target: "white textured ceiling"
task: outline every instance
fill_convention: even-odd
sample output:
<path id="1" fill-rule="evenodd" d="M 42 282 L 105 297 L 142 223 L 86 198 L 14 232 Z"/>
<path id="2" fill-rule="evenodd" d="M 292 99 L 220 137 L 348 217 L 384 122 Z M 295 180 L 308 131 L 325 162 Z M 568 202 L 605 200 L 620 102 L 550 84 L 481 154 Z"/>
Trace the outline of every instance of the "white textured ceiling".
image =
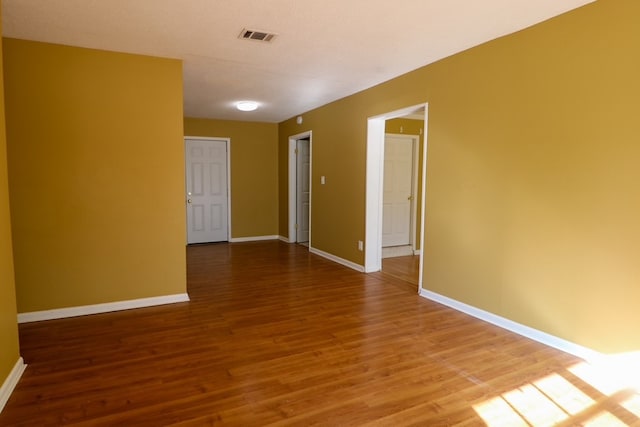
<path id="1" fill-rule="evenodd" d="M 529 26 L 594 0 L 257 0 L 2 0 L 3 36 L 100 49 L 182 59 L 184 63 L 184 111 L 186 116 L 238 120 L 277 122 L 362 90 L 460 51 Z M 243 28 L 266 30 L 278 34 L 271 44 L 237 39 Z M 233 102 L 246 99 L 256 100 L 262 105 L 258 111 L 243 113 L 233 109 Z"/>

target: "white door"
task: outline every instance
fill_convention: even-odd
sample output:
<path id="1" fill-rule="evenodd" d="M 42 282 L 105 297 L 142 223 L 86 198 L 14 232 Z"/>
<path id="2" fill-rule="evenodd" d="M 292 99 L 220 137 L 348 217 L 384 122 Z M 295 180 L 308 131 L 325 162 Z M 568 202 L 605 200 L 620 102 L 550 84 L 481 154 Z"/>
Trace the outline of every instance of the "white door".
<path id="1" fill-rule="evenodd" d="M 297 226 L 297 242 L 309 242 L 310 216 L 310 144 L 309 139 L 297 140 L 296 150 L 297 168 L 297 181 L 296 185 L 297 193 L 297 218 L 296 222 Z"/>
<path id="2" fill-rule="evenodd" d="M 414 139 L 409 137 L 385 135 L 384 162 L 383 205 L 382 247 L 409 245 L 412 243 L 411 234 L 411 223 L 413 199 L 413 165 Z"/>
<path id="3" fill-rule="evenodd" d="M 228 140 L 213 140 L 185 139 L 186 153 L 186 187 L 187 243 L 197 243 L 227 241 L 228 237 L 227 144 Z"/>

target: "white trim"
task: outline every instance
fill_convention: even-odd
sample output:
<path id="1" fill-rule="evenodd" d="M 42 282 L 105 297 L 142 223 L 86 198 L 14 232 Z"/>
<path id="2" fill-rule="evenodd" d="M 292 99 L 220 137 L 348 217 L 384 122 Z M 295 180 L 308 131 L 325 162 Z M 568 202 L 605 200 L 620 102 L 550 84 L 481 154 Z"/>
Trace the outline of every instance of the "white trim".
<path id="1" fill-rule="evenodd" d="M 189 297 L 187 293 L 137 299 L 106 303 L 47 310 L 22 313 L 18 313 L 18 323 L 26 323 L 47 320 L 57 319 L 110 312 L 169 304 L 190 301 Z"/>
<path id="2" fill-rule="evenodd" d="M 13 391 L 17 385 L 27 366 L 24 362 L 22 357 L 19 357 L 15 364 L 13 368 L 5 380 L 0 388 L 0 414 L 8 401 Z"/>
<path id="3" fill-rule="evenodd" d="M 184 136 L 184 139 L 199 140 L 227 140 L 230 138 L 226 137 L 212 137 L 206 136 L 208 137 L 196 136 Z"/>
<path id="4" fill-rule="evenodd" d="M 365 255 L 364 268 L 367 273 L 373 272 L 381 270 L 382 249 L 382 232 L 380 224 L 382 223 L 382 192 L 383 184 L 382 180 L 384 171 L 384 148 L 385 118 L 372 118 L 368 119 L 366 165 L 366 199 L 365 203 L 366 207 L 365 220 Z"/>
<path id="5" fill-rule="evenodd" d="M 423 165 L 421 177 L 422 182 L 421 211 L 421 230 L 420 237 L 422 249 L 424 245 L 424 230 L 426 182 L 426 174 L 427 166 L 426 159 L 427 147 L 428 103 L 424 103 L 368 118 L 367 129 L 366 176 L 365 248 L 364 268 L 367 273 L 381 270 L 382 236 L 382 193 L 384 170 L 384 152 L 385 120 L 406 116 L 424 107 L 423 157 Z M 422 274 L 423 256 L 421 251 L 419 265 L 418 289 L 422 287 L 423 278 Z"/>
<path id="6" fill-rule="evenodd" d="M 297 140 L 302 139 L 309 138 L 309 146 L 310 164 L 309 168 L 310 180 L 310 205 L 309 222 L 310 226 L 309 241 L 311 245 L 311 220 L 312 198 L 312 190 L 313 182 L 311 178 L 313 161 L 312 162 L 313 150 L 312 151 L 313 144 L 312 131 L 310 130 L 295 135 L 289 136 L 288 149 L 288 238 L 289 243 L 297 243 L 297 232 L 295 227 L 297 215 L 297 158 L 296 154 L 297 144 Z"/>
<path id="7" fill-rule="evenodd" d="M 414 139 L 413 144 L 413 162 L 412 185 L 412 195 L 413 199 L 411 217 L 411 236 L 410 241 L 415 252 L 418 245 L 416 236 L 417 232 L 418 214 L 418 185 L 420 173 L 420 161 L 419 157 L 420 149 L 420 135 L 411 135 Z"/>
<path id="8" fill-rule="evenodd" d="M 295 226 L 297 214 L 296 213 L 296 182 L 297 170 L 296 155 L 295 151 L 297 146 L 296 137 L 290 137 L 288 145 L 288 237 L 291 242 L 296 242 L 297 238 L 297 234 Z"/>
<path id="9" fill-rule="evenodd" d="M 421 204 L 420 227 L 420 244 L 419 257 L 418 288 L 419 290 L 423 288 L 423 275 L 425 239 L 426 197 L 427 158 L 429 114 L 429 104 L 425 102 L 424 109 L 423 145 L 422 146 L 423 154 L 422 158 L 421 185 Z"/>
<path id="10" fill-rule="evenodd" d="M 279 237 L 278 235 L 278 240 L 279 240 L 285 243 L 294 243 L 290 241 L 289 238 L 288 238 L 284 236 L 280 235 Z"/>
<path id="11" fill-rule="evenodd" d="M 228 137 L 206 137 L 184 136 L 184 148 L 183 152 L 185 156 L 183 162 L 185 166 L 185 175 L 186 173 L 186 140 L 193 140 L 218 141 L 222 140 L 226 142 L 227 168 L 227 222 L 227 241 L 230 241 L 230 237 L 232 233 L 231 200 L 231 139 Z M 185 241 L 188 245 L 188 230 L 185 228 Z M 188 227 L 188 218 L 186 215 L 186 205 L 185 207 L 185 226 Z M 186 176 L 185 178 L 185 193 L 186 191 Z"/>
<path id="12" fill-rule="evenodd" d="M 228 241 L 234 243 L 244 242 L 259 241 L 274 240 L 278 240 L 282 236 L 274 235 L 266 235 L 262 236 L 252 236 L 246 237 L 232 238 Z"/>
<path id="13" fill-rule="evenodd" d="M 419 250 L 414 250 L 414 255 L 421 255 L 422 251 L 418 249 Z"/>
<path id="14" fill-rule="evenodd" d="M 228 232 L 227 236 L 229 239 L 232 235 L 232 212 L 231 181 L 231 170 L 232 166 L 231 161 L 231 139 L 226 137 L 227 145 L 227 199 L 227 205 L 228 209 L 227 216 L 227 220 Z"/>
<path id="15" fill-rule="evenodd" d="M 596 351 L 541 331 L 505 318 L 447 297 L 424 289 L 420 289 L 420 296 L 447 306 L 464 313 L 525 337 L 589 361 L 601 358 L 603 355 Z"/>
<path id="16" fill-rule="evenodd" d="M 364 268 L 363 266 L 342 258 L 338 257 L 334 255 L 315 248 L 309 247 L 309 252 L 320 256 L 329 260 L 350 268 L 355 270 L 359 272 L 364 272 Z"/>

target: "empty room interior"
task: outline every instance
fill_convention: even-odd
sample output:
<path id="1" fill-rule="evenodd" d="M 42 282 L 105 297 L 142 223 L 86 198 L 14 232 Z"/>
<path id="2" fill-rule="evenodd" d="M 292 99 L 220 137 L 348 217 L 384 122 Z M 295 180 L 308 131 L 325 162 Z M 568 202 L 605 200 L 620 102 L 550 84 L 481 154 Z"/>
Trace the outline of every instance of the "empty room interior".
<path id="1" fill-rule="evenodd" d="M 1 0 L 0 147 L 0 426 L 408 425 L 425 426 L 640 426 L 640 38 L 640 4 L 637 0 L 343 1 L 84 1 Z"/>

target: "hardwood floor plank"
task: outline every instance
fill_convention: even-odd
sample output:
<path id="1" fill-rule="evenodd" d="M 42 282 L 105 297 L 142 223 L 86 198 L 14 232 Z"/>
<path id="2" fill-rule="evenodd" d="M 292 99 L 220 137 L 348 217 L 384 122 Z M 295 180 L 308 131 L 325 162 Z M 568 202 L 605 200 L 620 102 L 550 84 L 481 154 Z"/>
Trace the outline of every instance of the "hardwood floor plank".
<path id="1" fill-rule="evenodd" d="M 385 275 L 397 278 L 416 286 L 410 287 L 417 290 L 419 269 L 419 255 L 414 255 L 412 256 L 406 256 L 387 258 L 382 258 L 382 271 Z"/>
<path id="2" fill-rule="evenodd" d="M 599 406 L 631 423 L 638 421 L 615 399 L 606 397 L 567 370 L 581 360 L 417 296 L 414 285 L 383 273 L 362 274 L 309 253 L 306 248 L 275 241 L 267 242 L 201 245 L 187 248 L 189 302 L 103 314 L 20 325 L 21 353 L 29 366 L 0 416 L 1 426 L 178 426 L 230 425 L 237 426 L 377 425 L 482 426 L 486 424 L 474 407 L 550 375 L 559 375 L 597 401 Z"/>

